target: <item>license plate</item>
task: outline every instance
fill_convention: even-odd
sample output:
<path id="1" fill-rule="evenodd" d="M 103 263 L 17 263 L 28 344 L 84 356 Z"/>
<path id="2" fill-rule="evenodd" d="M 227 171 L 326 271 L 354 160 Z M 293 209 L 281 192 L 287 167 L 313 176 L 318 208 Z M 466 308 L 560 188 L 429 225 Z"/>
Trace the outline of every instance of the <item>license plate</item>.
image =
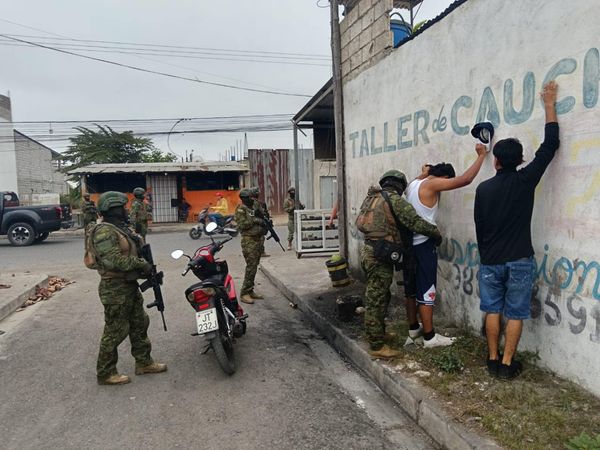
<path id="1" fill-rule="evenodd" d="M 212 308 L 205 311 L 196 312 L 196 318 L 198 334 L 204 334 L 218 329 L 218 323 L 216 309 Z"/>

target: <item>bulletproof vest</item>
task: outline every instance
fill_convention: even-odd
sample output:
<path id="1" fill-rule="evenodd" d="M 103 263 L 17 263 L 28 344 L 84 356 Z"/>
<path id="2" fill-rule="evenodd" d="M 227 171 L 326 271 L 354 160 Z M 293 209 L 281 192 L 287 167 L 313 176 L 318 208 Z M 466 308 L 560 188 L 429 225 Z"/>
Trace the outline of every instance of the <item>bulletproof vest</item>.
<path id="1" fill-rule="evenodd" d="M 125 273 L 119 272 L 112 272 L 104 270 L 98 262 L 98 256 L 93 245 L 93 238 L 96 231 L 103 227 L 107 226 L 113 229 L 117 235 L 121 255 L 126 256 L 138 257 L 139 255 L 138 249 L 136 244 L 130 236 L 118 227 L 108 222 L 104 222 L 90 227 L 86 230 L 84 264 L 89 268 L 98 271 L 102 278 L 125 278 Z"/>
<path id="2" fill-rule="evenodd" d="M 136 215 L 138 219 L 138 220 L 143 221 L 143 222 L 148 220 L 148 212 L 146 204 L 142 201 L 137 199 L 133 201 L 135 202 L 133 203 L 137 203 L 137 210 Z"/>
<path id="3" fill-rule="evenodd" d="M 372 240 L 378 240 L 382 239 L 397 243 L 401 243 L 400 233 L 397 229 L 394 219 L 389 206 L 383 197 L 380 188 L 372 186 L 362 204 L 356 222 L 357 228 L 365 235 L 365 239 Z"/>

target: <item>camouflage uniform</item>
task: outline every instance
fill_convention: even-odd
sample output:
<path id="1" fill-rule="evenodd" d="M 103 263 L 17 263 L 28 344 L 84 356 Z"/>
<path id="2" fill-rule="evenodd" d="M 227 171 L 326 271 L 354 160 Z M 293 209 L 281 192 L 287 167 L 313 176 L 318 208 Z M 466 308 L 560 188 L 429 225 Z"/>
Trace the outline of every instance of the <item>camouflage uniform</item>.
<path id="1" fill-rule="evenodd" d="M 243 285 L 241 291 L 241 295 L 248 294 L 254 291 L 254 281 L 264 246 L 264 238 L 266 230 L 263 224 L 263 220 L 256 217 L 254 211 L 242 203 L 237 206 L 235 213 L 235 220 L 242 236 L 241 239 L 242 252 L 246 263 L 246 267 Z"/>
<path id="2" fill-rule="evenodd" d="M 118 359 L 117 347 L 128 335 L 131 343 L 131 352 L 136 361 L 136 366 L 143 367 L 153 363 L 151 356 L 151 344 L 147 334 L 150 320 L 143 307 L 143 299 L 136 280 L 142 277 L 143 270 L 148 267 L 148 263 L 139 256 L 139 237 L 135 236 L 129 229 L 108 223 L 101 223 L 91 229 L 91 245 L 97 261 L 97 269 L 101 277 L 99 288 L 99 296 L 104 307 L 105 323 L 97 363 L 97 380 L 103 380 L 118 373 L 116 367 Z"/>
<path id="3" fill-rule="evenodd" d="M 140 235 L 145 239 L 147 232 L 149 215 L 148 208 L 144 201 L 137 198 L 135 198 L 132 202 L 130 210 L 130 222 L 134 228 L 136 232 Z"/>
<path id="4" fill-rule="evenodd" d="M 253 207 L 255 216 L 263 217 L 268 220 L 270 217 L 266 203 L 261 203 L 258 199 L 254 199 Z M 265 255 L 265 234 L 261 238 L 261 255 Z"/>
<path id="5" fill-rule="evenodd" d="M 94 201 L 84 200 L 82 204 L 81 209 L 83 217 L 83 225 L 86 229 L 89 224 L 96 223 L 97 217 L 97 210 Z"/>
<path id="6" fill-rule="evenodd" d="M 295 224 L 294 225 L 295 219 L 294 215 L 295 207 L 295 200 L 288 196 L 285 201 L 283 206 L 284 210 L 288 213 L 288 243 L 291 244 L 294 238 Z"/>
<path id="7" fill-rule="evenodd" d="M 403 243 L 401 232 L 397 228 L 392 216 L 373 217 L 374 222 L 379 223 L 382 233 L 371 235 L 365 234 L 365 243 L 360 253 L 361 265 L 367 279 L 365 296 L 366 310 L 364 321 L 366 335 L 372 350 L 376 350 L 382 347 L 384 343 L 385 327 L 384 318 L 386 310 L 391 298 L 390 286 L 393 280 L 394 267 L 393 263 L 386 263 L 375 259 L 373 246 L 368 243 L 373 243 L 380 239 L 386 239 L 398 243 Z M 437 227 L 421 218 L 410 204 L 394 190 L 385 189 L 389 196 L 393 210 L 400 223 L 411 231 L 436 238 L 440 237 Z M 381 191 L 379 187 L 371 187 L 369 194 L 373 194 L 373 189 Z"/>

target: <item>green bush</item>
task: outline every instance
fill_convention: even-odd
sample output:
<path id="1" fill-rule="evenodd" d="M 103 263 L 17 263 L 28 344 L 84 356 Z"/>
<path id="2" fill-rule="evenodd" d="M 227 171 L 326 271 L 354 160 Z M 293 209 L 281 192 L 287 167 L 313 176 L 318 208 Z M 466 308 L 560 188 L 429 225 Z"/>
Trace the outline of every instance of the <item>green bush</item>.
<path id="1" fill-rule="evenodd" d="M 431 355 L 430 359 L 433 364 L 440 370 L 447 373 L 455 373 L 463 370 L 464 364 L 458 352 L 451 347 L 447 347 L 439 352 Z"/>
<path id="2" fill-rule="evenodd" d="M 583 432 L 578 436 L 574 437 L 569 440 L 565 445 L 568 450 L 600 450 L 600 434 L 593 437 L 584 432 Z"/>

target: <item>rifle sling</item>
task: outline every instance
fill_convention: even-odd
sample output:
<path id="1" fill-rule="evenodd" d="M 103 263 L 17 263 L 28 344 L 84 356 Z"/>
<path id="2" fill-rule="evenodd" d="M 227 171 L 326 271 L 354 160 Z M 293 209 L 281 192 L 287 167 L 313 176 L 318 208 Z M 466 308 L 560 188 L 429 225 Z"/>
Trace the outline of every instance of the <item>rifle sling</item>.
<path id="1" fill-rule="evenodd" d="M 401 237 L 403 233 L 410 232 L 412 237 L 412 232 L 405 226 L 401 223 L 396 215 L 392 206 L 390 198 L 387 192 L 382 190 L 381 193 L 388 206 L 393 217 Z M 402 247 L 406 250 L 407 247 L 412 247 L 412 245 L 408 246 L 407 243 L 403 243 L 401 238 Z"/>

